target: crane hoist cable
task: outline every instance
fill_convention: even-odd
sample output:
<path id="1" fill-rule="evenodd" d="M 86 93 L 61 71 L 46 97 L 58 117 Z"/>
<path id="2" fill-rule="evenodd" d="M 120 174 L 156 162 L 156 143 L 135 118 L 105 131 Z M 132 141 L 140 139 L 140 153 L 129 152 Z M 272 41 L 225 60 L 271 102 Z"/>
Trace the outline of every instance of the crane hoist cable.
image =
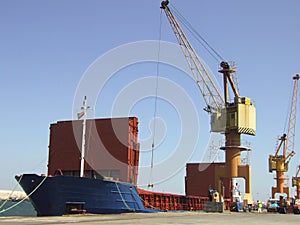
<path id="1" fill-rule="evenodd" d="M 171 8 L 176 17 L 180 22 L 194 37 L 207 51 L 217 62 L 224 61 L 225 61 L 223 57 L 209 44 L 189 22 L 175 7 L 173 4 L 170 4 L 170 8 Z"/>
<path id="2" fill-rule="evenodd" d="M 290 86 L 292 88 L 288 89 L 290 90 L 289 97 L 289 101 L 288 101 L 289 103 L 286 109 L 285 118 L 284 126 L 283 129 L 282 133 L 285 133 L 287 130 L 289 118 L 290 110 L 291 105 L 293 96 L 292 97 L 293 93 L 293 86 L 294 82 L 292 79 Z"/>
<path id="3" fill-rule="evenodd" d="M 169 8 L 176 17 L 180 23 L 181 24 L 185 27 L 187 31 L 189 31 L 191 35 L 195 38 L 195 41 L 203 47 L 211 56 L 214 60 L 219 63 L 221 61 L 223 62 L 228 60 L 224 60 L 224 57 L 220 56 L 222 55 L 215 50 L 204 38 L 204 37 L 199 34 L 199 33 L 189 22 L 175 7 L 173 4 L 172 4 L 167 0 L 168 1 L 163 1 L 162 4 L 161 8 L 164 8 L 169 5 L 170 6 Z M 232 78 L 230 78 L 235 80 L 235 87 L 232 89 L 236 89 L 238 94 L 238 86 L 237 77 L 232 76 Z M 234 65 L 231 66 L 234 68 L 235 68 L 235 64 L 233 63 L 229 63 Z M 235 72 L 231 74 L 235 74 Z M 235 95 L 236 97 L 236 92 Z"/>
<path id="4" fill-rule="evenodd" d="M 190 70 L 204 99 L 206 107 L 204 109 L 205 111 L 210 112 L 221 112 L 225 105 L 225 99 L 223 98 L 220 90 L 207 68 L 207 67 L 197 54 L 179 23 L 172 13 L 168 6 L 169 1 L 165 1 L 161 2 L 161 7 L 164 11 L 170 24 L 179 45 L 190 68 Z M 227 62 L 223 62 L 219 65 L 223 68 L 221 72 L 226 72 L 226 77 L 231 78 L 227 73 L 233 72 Z M 230 82 L 231 87 L 233 82 Z"/>
<path id="5" fill-rule="evenodd" d="M 155 90 L 154 106 L 153 119 L 153 131 L 152 136 L 151 155 L 150 174 L 150 176 L 148 185 L 149 189 L 150 187 L 153 188 L 153 174 L 154 156 L 155 143 L 156 127 L 157 108 L 158 92 L 159 81 L 160 67 L 160 53 L 161 43 L 162 17 L 162 10 L 160 13 L 159 38 L 158 36 L 158 51 L 157 58 L 156 71 Z"/>

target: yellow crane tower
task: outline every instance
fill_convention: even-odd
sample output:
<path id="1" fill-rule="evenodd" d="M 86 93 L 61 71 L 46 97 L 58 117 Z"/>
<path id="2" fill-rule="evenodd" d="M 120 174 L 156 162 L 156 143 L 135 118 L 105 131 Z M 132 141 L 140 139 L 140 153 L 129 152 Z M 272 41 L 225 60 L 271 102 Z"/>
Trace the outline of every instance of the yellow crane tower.
<path id="1" fill-rule="evenodd" d="M 284 181 L 289 178 L 285 178 L 284 173 L 288 171 L 288 167 L 291 157 L 295 155 L 294 146 L 295 135 L 296 119 L 296 115 L 298 96 L 298 86 L 299 74 L 293 77 L 294 82 L 293 89 L 291 106 L 289 114 L 288 129 L 287 135 L 285 133 L 280 137 L 280 141 L 274 155 L 269 155 L 269 172 L 271 173 L 276 170 L 276 187 L 272 187 L 272 198 L 275 198 L 275 193 L 285 193 L 288 200 L 290 197 L 290 192 L 289 187 L 284 185 Z M 282 148 L 282 154 L 279 153 Z"/>
<path id="2" fill-rule="evenodd" d="M 216 132 L 225 134 L 225 146 L 220 148 L 225 151 L 225 154 L 226 161 L 224 166 L 217 169 L 215 180 L 220 180 L 223 178 L 234 178 L 241 177 L 245 179 L 245 197 L 251 205 L 252 200 L 251 187 L 251 169 L 250 165 L 241 165 L 241 152 L 249 149 L 241 145 L 241 134 L 256 135 L 256 109 L 250 98 L 245 97 L 241 97 L 234 81 L 232 75 L 236 70 L 230 66 L 228 62 L 222 61 L 220 64 L 221 68 L 219 71 L 223 76 L 224 96 L 222 96 L 220 92 L 204 64 L 200 59 L 177 20 L 173 15 L 169 7 L 168 8 L 169 1 L 168 0 L 161 2 L 161 8 L 164 10 L 173 31 L 187 61 L 196 82 L 205 101 L 206 105 L 205 110 L 211 114 L 211 132 Z M 234 101 L 229 100 L 229 86 L 234 94 Z M 223 193 L 221 185 L 214 187 L 219 193 Z"/>

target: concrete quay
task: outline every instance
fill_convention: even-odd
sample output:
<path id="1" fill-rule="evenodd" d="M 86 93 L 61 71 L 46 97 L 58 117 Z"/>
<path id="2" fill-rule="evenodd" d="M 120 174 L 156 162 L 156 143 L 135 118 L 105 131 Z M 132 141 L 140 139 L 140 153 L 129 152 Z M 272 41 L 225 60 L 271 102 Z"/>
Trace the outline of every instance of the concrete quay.
<path id="1" fill-rule="evenodd" d="M 27 198 L 27 194 L 26 196 L 25 192 L 21 191 L 17 191 L 5 190 L 0 190 L 0 200 L 18 199 L 22 199 Z"/>
<path id="2" fill-rule="evenodd" d="M 289 214 L 265 213 L 233 213 L 229 212 L 219 213 L 191 212 L 168 212 L 164 213 L 143 214 L 137 213 L 111 215 L 73 215 L 57 217 L 0 217 L 0 224 L 15 225 L 24 224 L 28 225 L 47 224 L 55 225 L 70 224 L 74 225 L 85 224 L 99 224 L 122 225 L 132 225 L 137 224 L 150 225 L 157 224 L 161 225 L 172 224 L 189 224 L 187 225 L 195 224 L 199 225 L 204 224 L 208 225 L 211 224 L 215 225 L 218 224 L 226 225 L 239 224 L 255 225 L 260 224 L 269 225 L 295 224 L 299 224 L 300 219 L 300 215 Z"/>

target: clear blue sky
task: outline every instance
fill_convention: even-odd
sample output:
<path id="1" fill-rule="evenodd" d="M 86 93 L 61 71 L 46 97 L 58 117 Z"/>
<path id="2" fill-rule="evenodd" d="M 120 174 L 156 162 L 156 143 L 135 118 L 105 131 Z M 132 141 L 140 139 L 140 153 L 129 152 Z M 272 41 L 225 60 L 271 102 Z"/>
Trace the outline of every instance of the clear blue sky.
<path id="1" fill-rule="evenodd" d="M 0 174 L 0 189 L 11 189 L 15 186 L 14 175 L 26 172 L 46 173 L 49 131 L 49 124 L 59 120 L 68 120 L 73 118 L 73 103 L 80 80 L 91 63 L 109 50 L 128 43 L 147 40 L 157 40 L 159 36 L 160 12 L 160 0 L 96 1 L 61 0 L 47 1 L 2 1 L 0 3 L 0 93 L 2 98 L 0 116 L 0 149 L 1 153 Z M 292 76 L 300 72 L 299 59 L 300 46 L 299 41 L 300 2 L 296 0 L 234 1 L 199 1 L 195 0 L 185 1 L 170 1 L 204 38 L 226 59 L 237 63 L 239 86 L 241 94 L 248 96 L 255 100 L 257 109 L 257 136 L 250 139 L 253 149 L 251 162 L 253 182 L 252 186 L 254 198 L 266 199 L 274 182 L 273 175 L 268 172 L 268 155 L 275 152 L 276 138 L 282 134 L 286 120 L 291 91 Z M 148 124 L 154 109 L 153 104 L 146 99 L 132 109 L 132 113 L 140 117 L 140 139 L 147 137 Z M 123 88 L 124 76 L 115 75 L 111 89 L 106 88 L 106 95 L 100 95 L 94 113 L 96 117 L 106 117 L 111 115 L 103 109 L 103 102 L 113 98 L 113 93 Z M 205 103 L 193 83 L 189 79 L 183 78 L 182 86 L 199 105 L 197 109 L 202 124 L 208 124 L 208 117 L 202 109 Z M 184 194 L 184 169 L 178 175 L 157 186 L 157 190 L 172 191 Z M 136 73 L 130 81 L 142 77 L 149 68 L 149 75 L 156 75 L 156 65 L 141 65 L 134 68 L 130 67 L 124 70 L 124 74 Z M 177 137 L 169 134 L 174 129 L 171 118 L 177 114 L 169 111 L 162 101 L 158 106 L 158 115 L 163 118 L 166 113 L 165 123 L 171 127 L 166 130 L 166 136 Z M 177 43 L 164 14 L 163 13 L 162 18 L 162 40 Z M 207 141 L 207 130 L 201 128 L 196 151 L 201 152 Z M 291 162 L 289 176 L 293 176 L 300 161 L 296 142 L 296 153 Z M 218 63 L 210 59 L 205 59 L 217 77 Z M 190 158 L 193 162 L 200 160 L 202 154 L 197 152 Z M 180 83 L 180 74 L 177 70 L 173 78 L 175 83 Z M 171 137 L 170 145 L 164 147 L 167 152 L 174 148 Z M 205 57 L 198 51 L 199 56 Z M 141 89 L 137 93 L 143 94 Z M 297 128 L 299 134 L 299 120 Z"/>

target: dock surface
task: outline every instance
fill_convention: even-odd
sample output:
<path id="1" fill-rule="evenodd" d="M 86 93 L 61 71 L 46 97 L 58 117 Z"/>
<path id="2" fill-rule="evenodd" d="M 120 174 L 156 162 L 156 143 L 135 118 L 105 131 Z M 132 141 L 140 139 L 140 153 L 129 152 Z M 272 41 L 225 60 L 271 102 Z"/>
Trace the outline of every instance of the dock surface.
<path id="1" fill-rule="evenodd" d="M 31 225 L 42 224 L 49 224 L 53 225 L 64 224 L 70 224 L 74 225 L 85 224 L 100 224 L 123 225 L 129 225 L 138 224 L 149 225 L 158 224 L 162 225 L 167 224 L 207 224 L 220 224 L 224 225 L 241 224 L 253 225 L 262 224 L 266 225 L 270 224 L 274 225 L 279 224 L 299 224 L 300 219 L 300 215 L 288 214 L 256 213 L 230 213 L 232 212 L 218 213 L 192 212 L 168 212 L 164 213 L 158 213 L 148 214 L 136 213 L 112 215 L 78 215 L 55 217 L 0 217 L 0 224 L 16 225 L 21 224 Z"/>
<path id="2" fill-rule="evenodd" d="M 28 196 L 24 193 L 26 192 L 21 191 L 17 191 L 5 190 L 0 190 L 0 200 L 7 200 L 15 198 L 16 199 L 22 199 L 27 197 Z"/>

